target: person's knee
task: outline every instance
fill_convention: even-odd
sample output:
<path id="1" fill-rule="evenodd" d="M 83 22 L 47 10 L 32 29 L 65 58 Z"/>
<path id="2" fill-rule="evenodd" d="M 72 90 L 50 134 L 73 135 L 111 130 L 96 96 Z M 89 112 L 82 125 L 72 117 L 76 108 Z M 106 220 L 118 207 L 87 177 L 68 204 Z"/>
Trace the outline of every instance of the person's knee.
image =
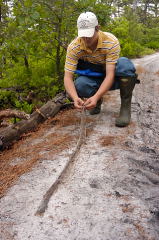
<path id="1" fill-rule="evenodd" d="M 93 81 L 92 84 L 89 78 L 84 76 L 82 76 L 78 77 L 75 81 L 75 87 L 78 94 L 78 96 L 86 98 L 93 96 L 97 90 L 94 86 L 94 85 Z"/>
<path id="2" fill-rule="evenodd" d="M 78 93 L 82 93 L 86 86 L 86 82 L 84 77 L 81 76 L 79 77 L 75 80 L 75 85 L 77 92 Z"/>

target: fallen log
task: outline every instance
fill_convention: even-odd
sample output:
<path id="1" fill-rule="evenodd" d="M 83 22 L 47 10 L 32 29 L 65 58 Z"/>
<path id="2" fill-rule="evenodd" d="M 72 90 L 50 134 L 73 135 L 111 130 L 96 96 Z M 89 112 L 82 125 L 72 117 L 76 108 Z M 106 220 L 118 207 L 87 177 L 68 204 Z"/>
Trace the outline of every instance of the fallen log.
<path id="1" fill-rule="evenodd" d="M 66 97 L 65 93 L 61 93 L 54 98 L 54 99 L 49 101 L 39 109 L 36 109 L 36 111 L 30 115 L 30 118 L 26 120 L 23 120 L 10 126 L 6 128 L 0 132 L 0 150 L 3 150 L 9 146 L 15 141 L 19 140 L 22 135 L 22 134 L 26 133 L 30 131 L 34 131 L 40 123 L 44 122 L 47 119 L 56 115 L 59 111 L 65 102 L 66 101 Z"/>

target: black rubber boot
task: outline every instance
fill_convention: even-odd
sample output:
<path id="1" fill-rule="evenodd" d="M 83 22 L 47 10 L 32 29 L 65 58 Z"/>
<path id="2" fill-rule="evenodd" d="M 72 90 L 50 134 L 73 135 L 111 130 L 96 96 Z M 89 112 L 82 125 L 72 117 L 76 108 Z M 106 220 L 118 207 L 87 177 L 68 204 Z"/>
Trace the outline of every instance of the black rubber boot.
<path id="1" fill-rule="evenodd" d="M 89 111 L 90 115 L 92 115 L 99 114 L 101 110 L 101 105 L 103 101 L 103 99 L 100 99 L 97 103 L 96 107 L 90 110 Z"/>
<path id="2" fill-rule="evenodd" d="M 121 104 L 119 117 L 116 120 L 116 121 L 115 125 L 119 127 L 123 127 L 127 126 L 130 122 L 131 116 L 131 105 L 132 93 L 135 86 L 135 79 L 133 78 L 124 78 L 120 79 L 120 90 Z"/>

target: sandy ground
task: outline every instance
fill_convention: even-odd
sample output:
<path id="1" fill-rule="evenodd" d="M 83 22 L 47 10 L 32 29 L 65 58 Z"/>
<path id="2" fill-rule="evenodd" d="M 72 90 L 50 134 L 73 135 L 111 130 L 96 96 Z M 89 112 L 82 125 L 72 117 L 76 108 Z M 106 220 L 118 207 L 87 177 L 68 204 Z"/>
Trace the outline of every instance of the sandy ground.
<path id="1" fill-rule="evenodd" d="M 8 181 L 2 192 L 2 197 L 0 201 L 0 240 L 67 240 L 159 240 L 159 234 L 159 111 L 159 53 L 134 60 L 142 83 L 134 88 L 132 103 L 132 120 L 130 125 L 124 129 L 115 127 L 115 118 L 118 114 L 120 105 L 119 90 L 110 92 L 105 96 L 101 113 L 96 116 L 90 116 L 87 112 L 87 130 L 88 134 L 86 142 L 82 147 L 68 175 L 51 198 L 47 209 L 42 217 L 34 215 L 46 191 L 57 178 L 68 160 L 71 153 L 74 149 L 79 135 L 80 113 L 74 110 L 69 110 L 60 114 L 40 127 L 37 133 L 28 134 L 11 149 L 1 153 L 1 161 L 5 159 L 12 171 L 8 173 L 10 177 L 13 170 L 17 177 Z M 21 170 L 22 166 L 28 170 Z"/>

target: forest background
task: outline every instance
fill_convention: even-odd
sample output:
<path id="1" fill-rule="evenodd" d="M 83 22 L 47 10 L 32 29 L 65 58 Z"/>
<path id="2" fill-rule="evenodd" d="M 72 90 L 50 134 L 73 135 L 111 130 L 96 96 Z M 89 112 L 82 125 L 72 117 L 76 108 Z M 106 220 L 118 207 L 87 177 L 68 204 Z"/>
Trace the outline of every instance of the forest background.
<path id="1" fill-rule="evenodd" d="M 63 90 L 63 83 L 64 65 L 67 46 L 70 42 L 77 34 L 76 22 L 80 13 L 86 11 L 93 11 L 97 16 L 101 26 L 101 30 L 111 32 L 119 39 L 121 46 L 121 56 L 125 56 L 130 58 L 139 57 L 159 50 L 159 0 L 139 0 L 141 1 L 132 0 L 63 0 L 0 0 L 0 109 L 9 108 L 15 108 L 30 113 L 37 107 L 41 106 L 42 104 L 55 96 L 59 92 Z"/>

